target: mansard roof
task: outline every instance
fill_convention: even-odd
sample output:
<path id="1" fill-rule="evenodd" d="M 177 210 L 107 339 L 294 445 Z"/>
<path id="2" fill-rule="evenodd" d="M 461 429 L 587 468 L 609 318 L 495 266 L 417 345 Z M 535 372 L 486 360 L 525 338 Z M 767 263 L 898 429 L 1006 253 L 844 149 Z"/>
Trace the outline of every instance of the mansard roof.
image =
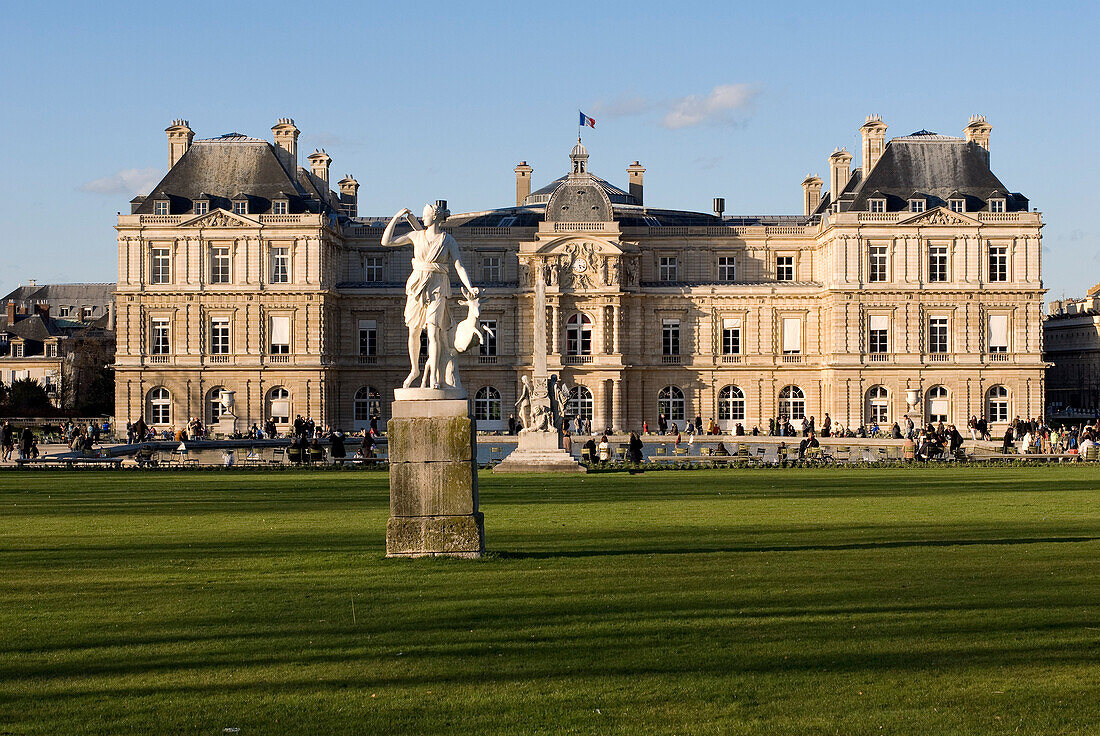
<path id="1" fill-rule="evenodd" d="M 291 212 L 338 211 L 338 198 L 321 180 L 302 168 L 290 173 L 280 160 L 273 145 L 265 141 L 236 134 L 228 134 L 219 138 L 195 141 L 152 191 L 156 193 L 137 204 L 134 214 L 153 214 L 155 198 L 169 199 L 171 215 L 191 213 L 195 199 L 208 199 L 212 208 L 230 209 L 232 200 L 239 194 L 247 195 L 252 215 L 269 212 L 272 199 L 283 199 L 288 192 Z"/>
<path id="2" fill-rule="evenodd" d="M 867 210 L 869 199 L 887 197 L 887 211 L 904 209 L 908 199 L 917 196 L 929 198 L 929 207 L 944 205 L 951 198 L 965 197 L 968 201 L 968 210 L 981 210 L 996 192 L 1008 192 L 1006 188 L 991 170 L 988 151 L 977 143 L 924 131 L 891 140 L 865 180 L 858 176 L 858 168 L 840 198 L 841 210 Z M 1007 197 L 1007 211 L 1027 210 L 1027 199 L 1021 195 L 999 194 Z"/>

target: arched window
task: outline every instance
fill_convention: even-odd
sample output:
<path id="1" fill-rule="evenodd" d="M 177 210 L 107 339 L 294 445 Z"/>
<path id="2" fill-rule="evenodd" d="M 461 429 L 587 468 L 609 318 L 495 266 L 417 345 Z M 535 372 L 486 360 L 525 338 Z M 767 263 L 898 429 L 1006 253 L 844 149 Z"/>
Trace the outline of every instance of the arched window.
<path id="1" fill-rule="evenodd" d="M 805 418 L 805 399 L 804 392 L 797 386 L 791 385 L 785 387 L 780 391 L 779 398 L 779 416 L 793 421 Z"/>
<path id="2" fill-rule="evenodd" d="M 147 413 L 150 424 L 156 426 L 171 425 L 172 421 L 171 412 L 171 395 L 167 388 L 162 387 L 158 387 L 151 390 L 148 395 L 148 404 Z"/>
<path id="3" fill-rule="evenodd" d="M 949 422 L 950 406 L 949 393 L 945 386 L 937 385 L 930 388 L 927 392 L 926 398 L 928 422 L 930 423 Z"/>
<path id="4" fill-rule="evenodd" d="M 361 429 L 367 427 L 372 419 L 379 419 L 381 415 L 381 395 L 377 389 L 371 386 L 365 386 L 358 389 L 353 399 L 353 417 L 356 429 Z"/>
<path id="5" fill-rule="evenodd" d="M 267 418 L 277 425 L 288 425 L 290 421 L 290 396 L 288 390 L 283 387 L 274 387 L 267 393 L 266 408 Z"/>
<path id="6" fill-rule="evenodd" d="M 593 396 L 590 390 L 586 387 L 582 385 L 576 385 L 570 391 L 566 407 L 566 415 L 569 417 L 577 417 L 589 421 L 593 419 Z"/>
<path id="7" fill-rule="evenodd" d="M 686 416 L 686 404 L 683 392 L 679 387 L 673 385 L 669 385 L 659 391 L 658 396 L 658 412 L 664 414 L 669 421 L 684 421 Z"/>
<path id="8" fill-rule="evenodd" d="M 987 417 L 989 422 L 1007 422 L 1009 419 L 1009 392 L 1003 385 L 995 385 L 988 390 L 987 395 Z"/>
<path id="9" fill-rule="evenodd" d="M 590 355 L 592 340 L 592 321 L 585 313 L 578 313 L 569 317 L 566 324 L 567 350 L 567 355 Z"/>
<path id="10" fill-rule="evenodd" d="M 207 411 L 206 424 L 213 425 L 217 423 L 224 412 L 224 407 L 222 403 L 222 397 L 223 387 L 215 387 L 208 391 L 206 405 Z"/>
<path id="11" fill-rule="evenodd" d="M 718 395 L 718 416 L 719 422 L 736 422 L 745 420 L 745 402 L 743 390 L 734 385 L 728 385 L 721 389 Z"/>
<path id="12" fill-rule="evenodd" d="M 474 419 L 479 422 L 496 422 L 502 419 L 502 405 L 501 396 L 498 390 L 490 386 L 481 387 L 476 393 L 474 401 Z"/>
<path id="13" fill-rule="evenodd" d="M 869 423 L 884 424 L 889 422 L 889 397 L 888 390 L 883 386 L 877 385 L 872 387 L 867 393 L 867 415 Z"/>

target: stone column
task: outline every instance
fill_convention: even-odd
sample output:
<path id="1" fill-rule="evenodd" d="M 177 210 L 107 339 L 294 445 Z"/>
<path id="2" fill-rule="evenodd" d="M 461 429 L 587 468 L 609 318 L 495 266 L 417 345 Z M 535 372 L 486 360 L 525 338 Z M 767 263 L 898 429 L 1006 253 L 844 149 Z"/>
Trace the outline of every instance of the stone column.
<path id="1" fill-rule="evenodd" d="M 617 431 L 623 431 L 625 423 L 623 416 L 622 391 L 622 378 L 615 378 L 613 382 L 612 411 L 612 427 Z"/>
<path id="2" fill-rule="evenodd" d="M 613 353 L 617 355 L 621 354 L 620 339 L 620 327 L 621 315 L 620 306 L 617 304 L 613 306 L 612 316 L 613 324 Z"/>
<path id="3" fill-rule="evenodd" d="M 446 390 L 418 389 L 397 389 L 388 428 L 390 474 L 390 518 L 387 525 L 386 557 L 417 557 L 426 556 L 479 557 L 484 553 L 484 517 L 479 511 L 476 458 L 476 438 L 467 399 L 449 397 Z M 440 398 L 404 398 L 402 392 L 440 394 Z"/>
<path id="4" fill-rule="evenodd" d="M 549 353 L 556 354 L 561 354 L 560 343 L 560 310 L 559 306 L 556 302 L 552 307 L 552 344 Z"/>

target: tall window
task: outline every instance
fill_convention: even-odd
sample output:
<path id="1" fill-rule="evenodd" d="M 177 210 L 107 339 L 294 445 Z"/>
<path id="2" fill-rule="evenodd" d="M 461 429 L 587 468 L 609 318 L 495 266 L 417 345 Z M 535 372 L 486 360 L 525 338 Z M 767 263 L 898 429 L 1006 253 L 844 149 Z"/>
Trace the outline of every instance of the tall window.
<path id="1" fill-rule="evenodd" d="M 801 333 L 802 321 L 801 317 L 782 317 L 782 350 L 783 354 L 792 355 L 801 353 Z"/>
<path id="2" fill-rule="evenodd" d="M 230 321 L 228 317 L 216 317 L 211 320 L 210 339 L 210 355 L 227 355 L 230 351 Z"/>
<path id="3" fill-rule="evenodd" d="M 669 385 L 659 391 L 658 396 L 658 412 L 664 414 L 669 421 L 684 421 L 686 416 L 686 404 L 683 392 L 679 387 L 673 385 Z"/>
<path id="4" fill-rule="evenodd" d="M 481 342 L 479 350 L 480 355 L 487 356 L 497 356 L 497 320 L 479 320 L 480 326 L 484 334 L 484 338 Z"/>
<path id="5" fill-rule="evenodd" d="M 150 355 L 168 355 L 170 352 L 170 343 L 169 320 L 166 318 L 154 318 L 151 323 L 151 336 Z"/>
<path id="6" fill-rule="evenodd" d="M 868 422 L 881 424 L 889 422 L 888 399 L 888 390 L 883 386 L 874 386 L 868 391 L 867 398 L 867 410 Z"/>
<path id="7" fill-rule="evenodd" d="M 481 260 L 481 282 L 494 283 L 501 281 L 501 259 L 499 255 L 493 255 L 491 256 L 483 256 Z"/>
<path id="8" fill-rule="evenodd" d="M 291 342 L 291 319 L 289 315 L 272 315 L 270 318 L 270 354 L 289 354 Z"/>
<path id="9" fill-rule="evenodd" d="M 586 314 L 578 313 L 573 315 L 567 320 L 566 333 L 568 355 L 590 355 L 592 339 L 592 321 Z"/>
<path id="10" fill-rule="evenodd" d="M 987 405 L 988 409 L 987 416 L 989 422 L 1007 422 L 1009 418 L 1009 406 L 1008 401 L 1009 395 L 1007 390 L 1004 386 L 998 385 L 989 389 Z"/>
<path id="11" fill-rule="evenodd" d="M 658 258 L 659 270 L 658 277 L 660 281 L 667 282 L 674 282 L 678 280 L 678 260 L 676 256 L 662 256 Z"/>
<path id="12" fill-rule="evenodd" d="M 377 356 L 377 329 L 375 320 L 358 320 L 358 327 L 359 349 L 359 356 Z"/>
<path id="13" fill-rule="evenodd" d="M 593 410 L 593 396 L 590 390 L 586 387 L 582 385 L 576 385 L 570 392 L 566 407 L 566 415 L 570 417 L 578 417 L 585 420 L 590 420 L 594 417 Z"/>
<path id="14" fill-rule="evenodd" d="M 210 390 L 207 395 L 207 423 L 212 425 L 217 423 L 224 412 L 225 408 L 222 402 L 222 394 L 224 390 L 222 387 L 217 387 Z"/>
<path id="15" fill-rule="evenodd" d="M 369 426 L 371 418 L 381 418 L 381 396 L 379 391 L 371 386 L 365 386 L 358 389 L 353 400 L 353 414 L 354 420 L 357 424 Z"/>
<path id="16" fill-rule="evenodd" d="M 786 418 L 793 421 L 805 418 L 805 399 L 804 392 L 797 386 L 790 385 L 785 387 L 780 391 L 779 398 L 779 412 L 780 418 Z"/>
<path id="17" fill-rule="evenodd" d="M 736 258 L 731 256 L 722 256 L 718 258 L 718 280 L 724 282 L 732 282 L 736 280 Z"/>
<path id="18" fill-rule="evenodd" d="M 490 386 L 481 387 L 476 393 L 474 403 L 474 417 L 475 421 L 500 421 L 502 416 L 502 407 L 501 396 L 498 390 Z"/>
<path id="19" fill-rule="evenodd" d="M 869 319 L 869 329 L 868 336 L 869 352 L 878 354 L 889 353 L 889 341 L 888 337 L 889 329 L 889 316 L 885 315 L 871 315 Z"/>
<path id="20" fill-rule="evenodd" d="M 868 280 L 871 282 L 883 282 L 887 281 L 887 247 L 884 245 L 873 245 L 869 247 L 869 265 Z"/>
<path id="21" fill-rule="evenodd" d="M 949 422 L 950 405 L 948 389 L 941 385 L 937 385 L 929 389 L 927 393 L 928 419 L 929 423 Z"/>
<path id="22" fill-rule="evenodd" d="M 931 317 L 929 320 L 929 335 L 928 352 L 938 354 L 949 352 L 948 329 L 948 317 Z"/>
<path id="23" fill-rule="evenodd" d="M 929 246 L 928 251 L 929 264 L 928 271 L 928 280 L 931 282 L 946 282 L 948 279 L 948 250 L 947 246 L 937 245 L 935 246 Z"/>
<path id="24" fill-rule="evenodd" d="M 271 283 L 289 283 L 290 260 L 289 247 L 272 247 L 270 252 L 271 256 Z"/>
<path id="25" fill-rule="evenodd" d="M 170 283 L 171 276 L 170 259 L 170 253 L 168 248 L 153 248 L 151 251 L 151 283 L 156 284 L 165 284 Z"/>
<path id="26" fill-rule="evenodd" d="M 267 417 L 277 425 L 285 425 L 289 424 L 290 419 L 290 396 L 288 390 L 283 387 L 274 387 L 268 392 L 267 399 Z"/>
<path id="27" fill-rule="evenodd" d="M 739 387 L 732 385 L 728 385 L 721 389 L 718 396 L 718 421 L 741 421 L 745 419 L 745 400 L 743 391 Z"/>
<path id="28" fill-rule="evenodd" d="M 171 425 L 171 396 L 169 390 L 163 387 L 157 387 L 150 391 L 148 397 L 148 416 L 152 425 Z"/>
<path id="29" fill-rule="evenodd" d="M 1004 282 L 1008 280 L 1008 263 L 1007 246 L 996 246 L 990 245 L 988 249 L 989 259 L 989 282 Z"/>
<path id="30" fill-rule="evenodd" d="M 739 355 L 741 352 L 741 319 L 737 318 L 723 318 L 722 325 L 722 355 Z"/>
<path id="31" fill-rule="evenodd" d="M 229 248 L 224 246 L 210 247 L 210 282 L 214 284 L 226 284 L 230 282 L 230 263 Z"/>
<path id="32" fill-rule="evenodd" d="M 662 349 L 664 355 L 674 356 L 680 354 L 680 323 L 678 319 L 663 319 L 662 338 Z"/>
<path id="33" fill-rule="evenodd" d="M 988 316 L 988 329 L 987 333 L 989 353 L 1008 353 L 1009 332 L 1008 325 L 1009 319 L 1007 314 L 993 314 Z"/>
<path id="34" fill-rule="evenodd" d="M 776 277 L 778 281 L 794 281 L 794 256 L 778 256 L 776 260 Z"/>
<path id="35" fill-rule="evenodd" d="M 288 202 L 285 200 L 278 200 L 272 202 L 271 214 L 280 215 L 284 215 L 288 213 Z"/>
<path id="36" fill-rule="evenodd" d="M 383 258 L 380 256 L 367 256 L 364 260 L 364 279 L 366 282 L 377 283 L 383 281 Z"/>

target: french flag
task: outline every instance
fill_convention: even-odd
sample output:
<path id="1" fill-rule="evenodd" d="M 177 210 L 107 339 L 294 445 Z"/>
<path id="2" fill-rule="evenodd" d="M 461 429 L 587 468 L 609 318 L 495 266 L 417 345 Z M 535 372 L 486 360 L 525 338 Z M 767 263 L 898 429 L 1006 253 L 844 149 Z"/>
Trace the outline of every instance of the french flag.
<path id="1" fill-rule="evenodd" d="M 579 126 L 586 126 L 590 127 L 594 129 L 596 125 L 595 119 L 587 116 L 582 112 L 579 111 Z"/>

